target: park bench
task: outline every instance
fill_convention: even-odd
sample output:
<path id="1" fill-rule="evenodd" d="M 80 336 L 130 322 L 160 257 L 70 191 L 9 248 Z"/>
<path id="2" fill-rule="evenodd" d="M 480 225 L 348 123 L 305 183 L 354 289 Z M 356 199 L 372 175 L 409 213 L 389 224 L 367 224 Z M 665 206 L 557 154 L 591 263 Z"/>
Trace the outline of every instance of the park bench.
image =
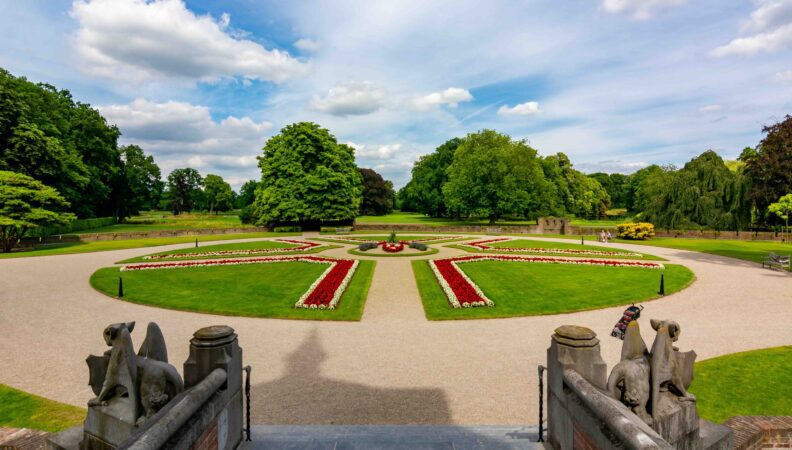
<path id="1" fill-rule="evenodd" d="M 340 234 L 338 235 L 345 234 L 350 234 L 352 230 L 351 227 L 337 227 L 335 230 L 336 234 Z"/>
<path id="2" fill-rule="evenodd" d="M 771 252 L 762 262 L 762 267 L 775 268 L 785 269 L 790 269 L 790 256 L 782 256 Z"/>

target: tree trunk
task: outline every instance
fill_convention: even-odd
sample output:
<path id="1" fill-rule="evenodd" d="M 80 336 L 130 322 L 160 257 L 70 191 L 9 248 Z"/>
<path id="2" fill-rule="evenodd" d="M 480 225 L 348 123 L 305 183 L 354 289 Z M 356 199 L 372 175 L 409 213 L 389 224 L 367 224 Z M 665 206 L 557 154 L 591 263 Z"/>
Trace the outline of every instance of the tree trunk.
<path id="1" fill-rule="evenodd" d="M 496 224 L 497 216 L 498 215 L 492 214 L 489 217 L 489 225 L 494 225 Z"/>

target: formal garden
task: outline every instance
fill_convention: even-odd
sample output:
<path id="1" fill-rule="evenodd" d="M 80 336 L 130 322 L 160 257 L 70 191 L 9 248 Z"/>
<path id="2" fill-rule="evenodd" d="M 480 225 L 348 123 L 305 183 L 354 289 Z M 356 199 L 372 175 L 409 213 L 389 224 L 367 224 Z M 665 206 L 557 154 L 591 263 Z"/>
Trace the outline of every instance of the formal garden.
<path id="1" fill-rule="evenodd" d="M 374 170 L 357 166 L 354 149 L 314 122 L 291 123 L 267 139 L 257 161 L 262 178 L 245 182 L 236 192 L 221 176 L 186 167 L 173 170 L 164 181 L 152 157 L 136 146 L 118 146 L 118 129 L 109 128 L 97 110 L 87 108 L 95 125 L 109 134 L 100 138 L 77 134 L 78 127 L 43 114 L 28 118 L 64 128 L 59 134 L 73 157 L 87 168 L 91 160 L 79 150 L 93 145 L 113 163 L 84 173 L 66 165 L 56 174 L 0 152 L 0 226 L 2 240 L 0 292 L 29 294 L 22 302 L 3 297 L 4 331 L 15 344 L 8 347 L 28 369 L 47 362 L 44 354 L 22 355 L 22 338 L 31 339 L 30 323 L 44 322 L 60 330 L 35 339 L 39 342 L 61 336 L 73 348 L 82 336 L 78 327 L 57 327 L 62 315 L 83 326 L 100 329 L 124 314 L 165 320 L 183 330 L 194 323 L 229 322 L 257 337 L 244 348 L 256 366 L 298 371 L 328 361 L 333 376 L 349 371 L 350 377 L 386 390 L 395 367 L 417 365 L 404 373 L 421 378 L 400 386 L 434 386 L 470 411 L 485 395 L 458 389 L 459 379 L 434 377 L 435 365 L 474 378 L 476 365 L 484 367 L 486 382 L 520 390 L 528 383 L 520 371 L 534 371 L 556 326 L 584 321 L 604 341 L 625 309 L 636 304 L 652 318 L 681 320 L 686 329 L 706 329 L 714 338 L 692 333 L 702 353 L 716 357 L 698 362 L 692 391 L 699 397 L 699 415 L 720 422 L 735 414 L 784 414 L 792 411 L 790 369 L 789 331 L 791 283 L 789 215 L 792 211 L 790 176 L 777 155 L 788 155 L 791 116 L 765 130 L 762 142 L 731 162 L 708 150 L 679 168 L 653 165 L 629 174 L 582 173 L 562 152 L 543 156 L 526 142 L 489 129 L 450 139 L 414 163 L 409 181 L 399 190 Z M 84 411 L 64 403 L 85 404 L 84 372 L 72 367 L 57 379 L 42 379 L 41 384 L 63 383 L 70 392 L 57 403 L 0 384 L 0 425 L 56 430 L 74 423 Z M 84 108 L 54 92 L 3 72 L 6 83 L 44 102 L 59 99 L 65 117 Z M 519 394 L 506 409 L 535 412 L 534 397 Z M 531 355 L 501 371 L 501 350 Z M 40 386 L 13 378 L 0 368 L 0 381 L 37 392 Z M 495 419 L 519 424 L 535 419 L 503 413 Z M 289 410 L 287 395 L 278 390 L 274 396 L 280 410 Z M 293 347 L 317 334 L 323 336 L 301 353 Z M 331 396 L 317 384 L 305 383 L 315 397 Z M 479 423 L 490 419 L 479 414 L 456 412 Z M 254 417 L 263 422 L 272 421 L 272 411 Z M 766 326 L 771 331 L 759 335 L 753 328 Z M 474 350 L 481 340 L 490 353 Z M 562 224 L 543 230 L 541 223 Z M 420 404 L 423 412 L 437 406 Z"/>

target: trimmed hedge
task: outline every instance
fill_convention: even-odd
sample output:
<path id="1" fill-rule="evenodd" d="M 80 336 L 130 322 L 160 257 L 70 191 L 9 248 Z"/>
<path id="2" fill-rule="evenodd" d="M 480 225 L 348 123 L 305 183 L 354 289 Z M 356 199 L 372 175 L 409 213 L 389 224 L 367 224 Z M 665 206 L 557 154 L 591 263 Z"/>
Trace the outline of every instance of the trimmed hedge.
<path id="1" fill-rule="evenodd" d="M 281 233 L 302 232 L 302 228 L 299 226 L 277 226 L 273 228 L 273 232 Z"/>
<path id="2" fill-rule="evenodd" d="M 42 237 L 53 235 L 69 234 L 73 232 L 113 225 L 118 223 L 118 219 L 114 217 L 106 217 L 104 218 L 78 219 L 71 222 L 67 225 L 35 228 L 28 231 L 27 236 Z"/>
<path id="3" fill-rule="evenodd" d="M 425 244 L 418 242 L 410 242 L 408 247 L 422 251 L 424 251 L 428 250 L 428 246 Z"/>
<path id="4" fill-rule="evenodd" d="M 377 248 L 378 244 L 375 242 L 366 242 L 359 245 L 358 248 L 359 251 L 365 251 Z"/>
<path id="5" fill-rule="evenodd" d="M 643 222 L 639 223 L 626 223 L 617 225 L 617 236 L 622 239 L 637 240 L 645 240 L 654 236 L 654 225 L 650 223 Z"/>

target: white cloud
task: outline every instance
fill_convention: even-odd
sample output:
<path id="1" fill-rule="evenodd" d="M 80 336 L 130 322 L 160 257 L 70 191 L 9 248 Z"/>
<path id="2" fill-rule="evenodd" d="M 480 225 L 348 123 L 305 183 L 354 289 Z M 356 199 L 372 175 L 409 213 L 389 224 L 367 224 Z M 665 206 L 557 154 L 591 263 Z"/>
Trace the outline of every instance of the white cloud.
<path id="1" fill-rule="evenodd" d="M 215 173 L 223 176 L 236 188 L 246 180 L 260 177 L 256 159 L 267 139 L 273 124 L 265 121 L 257 122 L 249 117 L 238 118 L 233 116 L 217 121 L 212 119 L 209 108 L 188 103 L 171 101 L 162 103 L 157 103 L 142 99 L 136 99 L 128 104 L 99 106 L 99 111 L 110 123 L 118 126 L 122 133 L 121 141 L 122 145 L 135 144 L 140 146 L 148 153 L 152 153 L 165 175 L 174 168 L 191 167 L 198 169 L 202 174 Z"/>
<path id="2" fill-rule="evenodd" d="M 686 0 L 603 0 L 603 8 L 607 11 L 613 13 L 625 13 L 629 14 L 634 18 L 640 20 L 645 20 L 650 18 L 657 11 L 685 4 Z"/>
<path id="3" fill-rule="evenodd" d="M 723 109 L 721 105 L 717 104 L 713 104 L 711 105 L 707 105 L 699 108 L 698 111 L 702 113 L 706 113 L 715 112 L 719 111 Z"/>
<path id="4" fill-rule="evenodd" d="M 518 104 L 513 107 L 509 107 L 505 105 L 500 107 L 497 112 L 499 115 L 510 116 L 526 116 L 541 113 L 541 111 L 539 108 L 539 103 L 534 101 Z"/>
<path id="5" fill-rule="evenodd" d="M 355 154 L 357 158 L 383 160 L 390 159 L 402 148 L 401 144 L 375 145 L 367 145 L 357 144 L 353 142 L 347 142 L 347 144 L 355 149 Z"/>
<path id="6" fill-rule="evenodd" d="M 774 77 L 775 80 L 780 83 L 791 83 L 792 81 L 792 70 L 787 70 L 785 71 L 777 72 Z"/>
<path id="7" fill-rule="evenodd" d="M 620 160 L 604 160 L 596 162 L 576 164 L 576 168 L 586 173 L 604 172 L 605 173 L 620 173 L 629 174 L 648 166 L 650 165 L 645 162 L 627 162 Z"/>
<path id="8" fill-rule="evenodd" d="M 304 38 L 297 40 L 294 44 L 294 46 L 302 50 L 310 52 L 316 51 L 320 48 L 320 44 L 315 40 L 308 38 Z"/>
<path id="9" fill-rule="evenodd" d="M 737 38 L 725 45 L 715 48 L 710 52 L 711 56 L 718 57 L 733 55 L 752 55 L 764 52 L 773 52 L 785 49 L 792 49 L 792 1 L 786 0 L 758 0 L 756 9 L 752 12 L 750 17 L 741 27 L 743 33 L 754 33 L 747 36 Z"/>
<path id="10" fill-rule="evenodd" d="M 452 108 L 457 107 L 459 102 L 465 102 L 473 100 L 473 97 L 468 90 L 460 88 L 451 87 L 441 92 L 436 92 L 420 97 L 413 99 L 411 103 L 414 109 L 421 111 L 424 111 L 432 109 L 441 105 L 447 105 Z"/>
<path id="11" fill-rule="evenodd" d="M 279 83 L 307 73 L 308 65 L 290 56 L 287 52 L 275 49 L 269 50 L 254 41 L 238 38 L 240 34 L 228 29 L 231 20 L 227 13 L 217 20 L 209 16 L 197 16 L 186 7 L 182 0 L 75 0 L 70 15 L 79 22 L 79 27 L 74 38 L 74 45 L 83 62 L 83 68 L 91 74 L 123 81 L 143 82 L 164 79 L 178 79 L 210 81 L 226 77 L 238 77 L 270 81 Z"/>
<path id="12" fill-rule="evenodd" d="M 353 115 L 362 115 L 371 113 L 377 110 L 382 106 L 386 96 L 385 91 L 373 83 L 367 82 L 348 82 L 350 83 L 339 84 L 330 89 L 325 97 L 314 96 L 310 103 L 309 108 L 313 110 L 340 116 Z"/>

